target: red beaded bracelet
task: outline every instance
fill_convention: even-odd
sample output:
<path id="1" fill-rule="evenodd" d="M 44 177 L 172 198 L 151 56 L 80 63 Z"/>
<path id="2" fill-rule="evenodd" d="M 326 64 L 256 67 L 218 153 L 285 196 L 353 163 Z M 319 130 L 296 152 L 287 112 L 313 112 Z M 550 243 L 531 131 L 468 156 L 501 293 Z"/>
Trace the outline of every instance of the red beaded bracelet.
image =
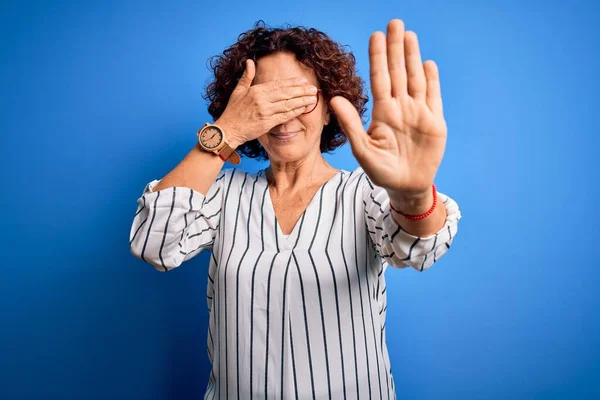
<path id="1" fill-rule="evenodd" d="M 397 213 L 410 220 L 420 220 L 425 218 L 432 214 L 436 206 L 437 202 L 436 188 L 435 184 L 432 184 L 433 198 L 433 204 L 430 209 L 426 212 L 420 215 L 411 215 L 405 214 L 393 207 L 390 200 L 390 208 Z"/>

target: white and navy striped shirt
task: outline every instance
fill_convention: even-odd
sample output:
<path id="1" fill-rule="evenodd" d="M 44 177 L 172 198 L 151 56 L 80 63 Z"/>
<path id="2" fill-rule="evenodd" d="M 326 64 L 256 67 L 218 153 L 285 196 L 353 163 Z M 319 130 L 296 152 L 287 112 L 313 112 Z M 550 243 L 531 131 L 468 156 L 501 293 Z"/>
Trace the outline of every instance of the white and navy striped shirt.
<path id="1" fill-rule="evenodd" d="M 438 193 L 448 215 L 445 226 L 436 234 L 426 238 L 418 238 L 402 230 L 390 215 L 389 201 L 386 191 L 372 184 L 362 169 L 351 172 L 341 170 L 317 191 L 287 239 L 276 220 L 264 170 L 252 175 L 237 169 L 222 170 L 206 195 L 185 187 L 168 188 L 153 193 L 157 180 L 148 183 L 139 200 L 130 235 L 132 253 L 162 271 L 173 269 L 205 249 L 213 250 L 209 266 L 207 295 L 210 314 L 208 337 L 208 353 L 212 366 L 205 399 L 391 399 L 396 397 L 386 343 L 386 287 L 384 273 L 388 265 L 399 267 L 410 266 L 421 271 L 430 267 L 447 251 L 457 230 L 460 213 L 457 203 L 444 194 Z"/>

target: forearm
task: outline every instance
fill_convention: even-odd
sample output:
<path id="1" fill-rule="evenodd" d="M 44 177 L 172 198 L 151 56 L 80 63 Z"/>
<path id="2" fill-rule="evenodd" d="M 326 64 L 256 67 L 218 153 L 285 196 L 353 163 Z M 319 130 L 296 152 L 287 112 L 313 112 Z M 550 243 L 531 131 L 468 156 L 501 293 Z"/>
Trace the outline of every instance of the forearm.
<path id="1" fill-rule="evenodd" d="M 436 207 L 433 212 L 425 218 L 418 220 L 411 220 L 392 210 L 391 211 L 392 216 L 398 225 L 407 232 L 415 236 L 422 237 L 426 237 L 435 234 L 444 226 L 447 215 L 446 209 L 438 195 Z M 428 211 L 433 203 L 433 195 L 432 191 L 428 191 L 428 195 L 407 197 L 401 194 L 397 194 L 388 192 L 391 204 L 397 209 L 408 215 L 420 215 Z"/>
<path id="2" fill-rule="evenodd" d="M 153 189 L 153 192 L 172 187 L 188 187 L 206 196 L 210 187 L 223 167 L 224 163 L 221 158 L 214 154 L 202 151 L 197 144 L 193 148 L 179 164 L 164 177 L 160 181 Z"/>

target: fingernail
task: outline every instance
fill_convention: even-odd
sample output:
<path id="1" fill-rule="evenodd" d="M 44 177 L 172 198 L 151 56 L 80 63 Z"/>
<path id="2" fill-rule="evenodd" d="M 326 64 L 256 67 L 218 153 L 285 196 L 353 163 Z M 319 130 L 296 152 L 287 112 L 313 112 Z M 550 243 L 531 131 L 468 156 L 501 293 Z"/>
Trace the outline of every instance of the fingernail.
<path id="1" fill-rule="evenodd" d="M 300 83 L 304 84 L 308 82 L 309 81 L 305 78 L 301 78 L 300 81 Z"/>
<path id="2" fill-rule="evenodd" d="M 308 88 L 308 92 L 312 94 L 316 94 L 317 92 L 317 88 L 315 86 L 311 86 Z"/>
<path id="3" fill-rule="evenodd" d="M 317 100 L 316 96 L 311 96 L 309 99 L 310 102 L 313 103 L 317 101 Z"/>

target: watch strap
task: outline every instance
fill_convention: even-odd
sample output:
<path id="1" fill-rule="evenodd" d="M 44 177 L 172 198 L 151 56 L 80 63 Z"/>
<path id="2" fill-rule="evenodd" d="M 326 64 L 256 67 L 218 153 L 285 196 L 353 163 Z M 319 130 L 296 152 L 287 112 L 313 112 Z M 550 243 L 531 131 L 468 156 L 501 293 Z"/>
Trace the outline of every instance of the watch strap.
<path id="1" fill-rule="evenodd" d="M 240 163 L 241 159 L 238 153 L 225 142 L 223 147 L 220 149 L 219 154 L 218 152 L 220 158 L 224 161 L 228 161 L 236 165 Z"/>

